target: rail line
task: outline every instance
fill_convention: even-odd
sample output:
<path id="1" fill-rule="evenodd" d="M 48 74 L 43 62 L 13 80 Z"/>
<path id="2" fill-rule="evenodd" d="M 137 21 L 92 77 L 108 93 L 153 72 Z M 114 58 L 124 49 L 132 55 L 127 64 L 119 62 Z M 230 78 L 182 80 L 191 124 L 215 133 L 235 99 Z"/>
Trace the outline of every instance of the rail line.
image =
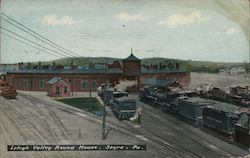
<path id="1" fill-rule="evenodd" d="M 207 139 L 205 141 L 213 145 L 214 146 L 215 146 L 220 149 L 226 152 L 227 153 L 228 153 L 232 156 L 239 156 L 234 153 L 230 151 L 225 149 L 213 142 Z M 203 143 L 200 143 L 202 142 L 196 140 L 192 137 L 191 137 L 185 133 L 183 133 L 184 135 L 189 137 L 189 139 L 190 139 L 194 142 L 198 144 L 211 151 L 212 151 L 210 148 Z M 194 136 L 200 139 L 200 140 L 204 140 L 204 138 L 198 135 L 196 135 Z M 186 127 L 185 130 L 188 132 L 186 133 L 191 133 L 191 131 L 187 128 Z M 184 128 L 180 126 L 180 128 L 184 130 L 184 129 Z M 166 124 L 166 122 L 161 122 L 164 124 Z M 144 102 L 143 104 L 145 104 Z"/>
<path id="2" fill-rule="evenodd" d="M 162 153 L 170 155 L 176 157 L 183 157 L 183 153 L 184 154 L 190 157 L 203 157 L 187 149 L 185 149 L 180 146 L 177 146 L 175 143 L 175 146 L 169 145 L 174 143 L 173 142 L 169 142 L 169 140 L 166 140 L 166 139 L 162 141 L 158 139 L 163 139 L 151 132 L 150 134 L 157 138 L 152 138 L 152 136 L 144 136 L 152 143 L 150 144 L 160 149 Z M 112 129 L 123 133 L 131 136 L 131 132 L 134 136 L 134 134 L 140 135 L 143 135 L 141 132 L 135 129 L 129 129 L 125 127 L 109 121 L 107 121 Z M 63 107 L 41 99 L 33 97 L 28 97 L 27 99 L 31 100 L 31 102 L 41 102 L 45 103 L 50 106 L 53 105 L 53 106 L 57 106 L 59 109 L 69 113 L 75 115 L 77 111 L 73 109 L 67 108 L 63 108 Z M 90 120 L 93 121 L 93 119 Z M 22 96 L 24 96 L 23 94 Z M 162 150 L 163 149 L 165 150 Z"/>
<path id="3" fill-rule="evenodd" d="M 183 157 L 183 153 L 190 156 L 191 157 L 204 157 L 172 141 L 164 137 L 163 137 L 151 130 L 146 128 L 141 128 L 142 132 L 137 129 L 134 128 L 130 123 L 126 122 L 125 124 L 126 124 L 130 127 L 132 127 L 130 129 L 116 123 L 110 121 L 106 121 L 112 129 L 128 135 L 131 136 L 131 134 L 135 134 L 142 135 L 147 139 L 149 140 L 151 145 L 160 149 L 162 153 L 177 157 Z M 36 104 L 39 103 L 43 102 L 43 103 L 48 105 L 49 106 L 53 106 L 60 110 L 71 114 L 74 115 L 80 112 L 76 110 L 71 108 L 64 107 L 42 99 L 25 95 L 22 94 L 23 97 Z M 237 155 L 232 152 L 227 150 L 212 142 L 208 140 L 204 140 L 207 142 L 217 147 L 232 156 L 236 156 Z M 190 141 L 191 140 L 195 143 L 207 149 L 205 150 L 213 151 L 213 150 L 204 144 L 190 137 Z M 96 122 L 100 123 L 100 121 L 95 121 L 92 119 L 85 118 L 89 121 Z M 89 115 L 90 116 L 99 120 L 100 120 L 100 118 Z M 200 136 L 198 136 L 198 138 L 203 138 Z M 162 149 L 166 149 L 163 152 Z M 147 135 L 144 134 L 147 133 Z"/>

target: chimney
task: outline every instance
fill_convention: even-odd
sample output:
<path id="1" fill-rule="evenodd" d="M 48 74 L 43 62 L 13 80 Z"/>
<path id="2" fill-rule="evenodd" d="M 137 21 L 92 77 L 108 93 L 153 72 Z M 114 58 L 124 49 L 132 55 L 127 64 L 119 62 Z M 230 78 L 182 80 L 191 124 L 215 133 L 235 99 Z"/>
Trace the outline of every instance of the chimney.
<path id="1" fill-rule="evenodd" d="M 52 69 L 55 70 L 56 68 L 56 64 L 54 60 L 52 63 Z"/>
<path id="2" fill-rule="evenodd" d="M 70 64 L 72 71 L 74 69 L 73 60 L 71 60 L 71 64 Z"/>
<path id="3" fill-rule="evenodd" d="M 28 69 L 31 69 L 31 64 L 32 63 L 28 62 Z"/>
<path id="4" fill-rule="evenodd" d="M 38 69 L 40 70 L 42 66 L 41 67 L 41 62 L 38 62 Z"/>

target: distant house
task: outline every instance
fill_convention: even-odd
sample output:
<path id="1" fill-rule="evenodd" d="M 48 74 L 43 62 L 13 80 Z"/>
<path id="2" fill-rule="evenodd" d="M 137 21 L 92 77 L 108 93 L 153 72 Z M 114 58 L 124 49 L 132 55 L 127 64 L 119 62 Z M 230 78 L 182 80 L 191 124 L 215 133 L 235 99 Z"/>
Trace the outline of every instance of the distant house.
<path id="1" fill-rule="evenodd" d="M 242 66 L 232 66 L 232 67 L 225 69 L 220 69 L 219 72 L 220 75 L 242 75 L 246 74 L 246 71 L 244 67 Z"/>
<path id="2" fill-rule="evenodd" d="M 48 96 L 53 97 L 57 97 L 57 96 L 61 97 L 65 97 L 70 96 L 71 88 L 70 84 L 60 77 L 54 77 L 48 81 L 47 82 L 46 88 L 47 94 Z"/>
<path id="3" fill-rule="evenodd" d="M 235 66 L 231 67 L 229 71 L 230 71 L 230 75 L 242 75 L 246 74 L 246 71 L 244 67 L 242 66 Z"/>
<path id="4" fill-rule="evenodd" d="M 227 70 L 225 69 L 220 69 L 219 72 L 220 75 L 226 75 L 227 74 Z"/>

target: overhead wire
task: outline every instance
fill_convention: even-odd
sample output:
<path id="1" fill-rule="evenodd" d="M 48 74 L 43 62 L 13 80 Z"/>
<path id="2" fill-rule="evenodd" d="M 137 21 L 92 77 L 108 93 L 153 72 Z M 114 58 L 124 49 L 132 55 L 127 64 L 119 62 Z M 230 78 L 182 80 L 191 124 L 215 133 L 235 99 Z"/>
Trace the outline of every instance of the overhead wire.
<path id="1" fill-rule="evenodd" d="M 0 33 L 8 37 L 20 42 L 31 47 L 36 49 L 40 51 L 42 51 L 46 53 L 56 57 L 61 58 L 61 56 L 56 55 L 49 52 L 43 49 L 41 49 L 28 43 L 28 42 L 23 41 L 12 36 L 6 33 L 2 32 Z"/>
<path id="2" fill-rule="evenodd" d="M 31 40 L 28 39 L 12 31 L 7 29 L 0 25 L 0 27 L 1 29 L 6 31 L 19 37 L 27 41 L 29 41 L 29 42 L 34 44 L 47 50 L 49 50 L 49 51 L 54 53 L 57 54 L 61 55 L 65 57 L 69 57 L 70 56 L 66 56 L 66 55 L 53 50 L 42 45 L 36 43 Z"/>
<path id="3" fill-rule="evenodd" d="M 48 42 L 47 41 L 40 38 L 36 36 L 35 36 L 31 33 L 20 27 L 9 21 L 4 18 L 0 17 L 1 19 L 15 27 L 21 30 L 35 38 L 47 44 L 48 45 L 49 45 L 54 48 L 62 52 L 64 52 L 64 53 L 73 57 L 79 57 L 79 55 L 75 55 L 71 53 L 69 53 L 55 46 L 55 45 Z"/>

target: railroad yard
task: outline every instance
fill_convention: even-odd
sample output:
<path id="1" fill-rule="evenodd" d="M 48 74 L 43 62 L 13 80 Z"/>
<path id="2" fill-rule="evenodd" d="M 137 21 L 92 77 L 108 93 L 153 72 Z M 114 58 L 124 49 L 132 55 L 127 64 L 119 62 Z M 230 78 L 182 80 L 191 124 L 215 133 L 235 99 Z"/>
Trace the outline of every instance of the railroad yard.
<path id="1" fill-rule="evenodd" d="M 137 100 L 137 106 L 141 108 L 141 124 L 138 124 L 137 121 L 119 121 L 110 110 L 110 107 L 106 107 L 109 114 L 106 118 L 106 131 L 108 131 L 107 138 L 103 141 L 101 136 L 102 126 L 102 118 L 54 100 L 50 98 L 43 92 L 29 92 L 19 91 L 17 98 L 8 100 L 0 96 L 0 157 L 7 158 L 14 158 L 57 157 L 73 158 L 82 157 L 90 158 L 95 157 L 122 157 L 126 158 L 131 157 L 146 157 L 150 158 L 179 157 L 241 157 L 248 155 L 248 151 L 232 143 L 225 141 L 214 135 L 179 120 L 175 117 L 168 113 L 162 112 L 160 108 L 156 108 L 139 101 L 138 95 L 132 94 L 129 97 Z M 68 152 L 64 151 L 49 151 L 33 152 L 29 151 L 23 152 L 8 152 L 5 147 L 12 144 L 30 144 L 28 145 L 37 144 L 41 145 L 44 144 L 98 144 L 143 144 L 147 145 L 147 151 L 72 151 Z M 75 93 L 75 97 L 84 96 L 88 95 L 88 93 Z M 91 96 L 98 96 L 94 92 Z"/>

